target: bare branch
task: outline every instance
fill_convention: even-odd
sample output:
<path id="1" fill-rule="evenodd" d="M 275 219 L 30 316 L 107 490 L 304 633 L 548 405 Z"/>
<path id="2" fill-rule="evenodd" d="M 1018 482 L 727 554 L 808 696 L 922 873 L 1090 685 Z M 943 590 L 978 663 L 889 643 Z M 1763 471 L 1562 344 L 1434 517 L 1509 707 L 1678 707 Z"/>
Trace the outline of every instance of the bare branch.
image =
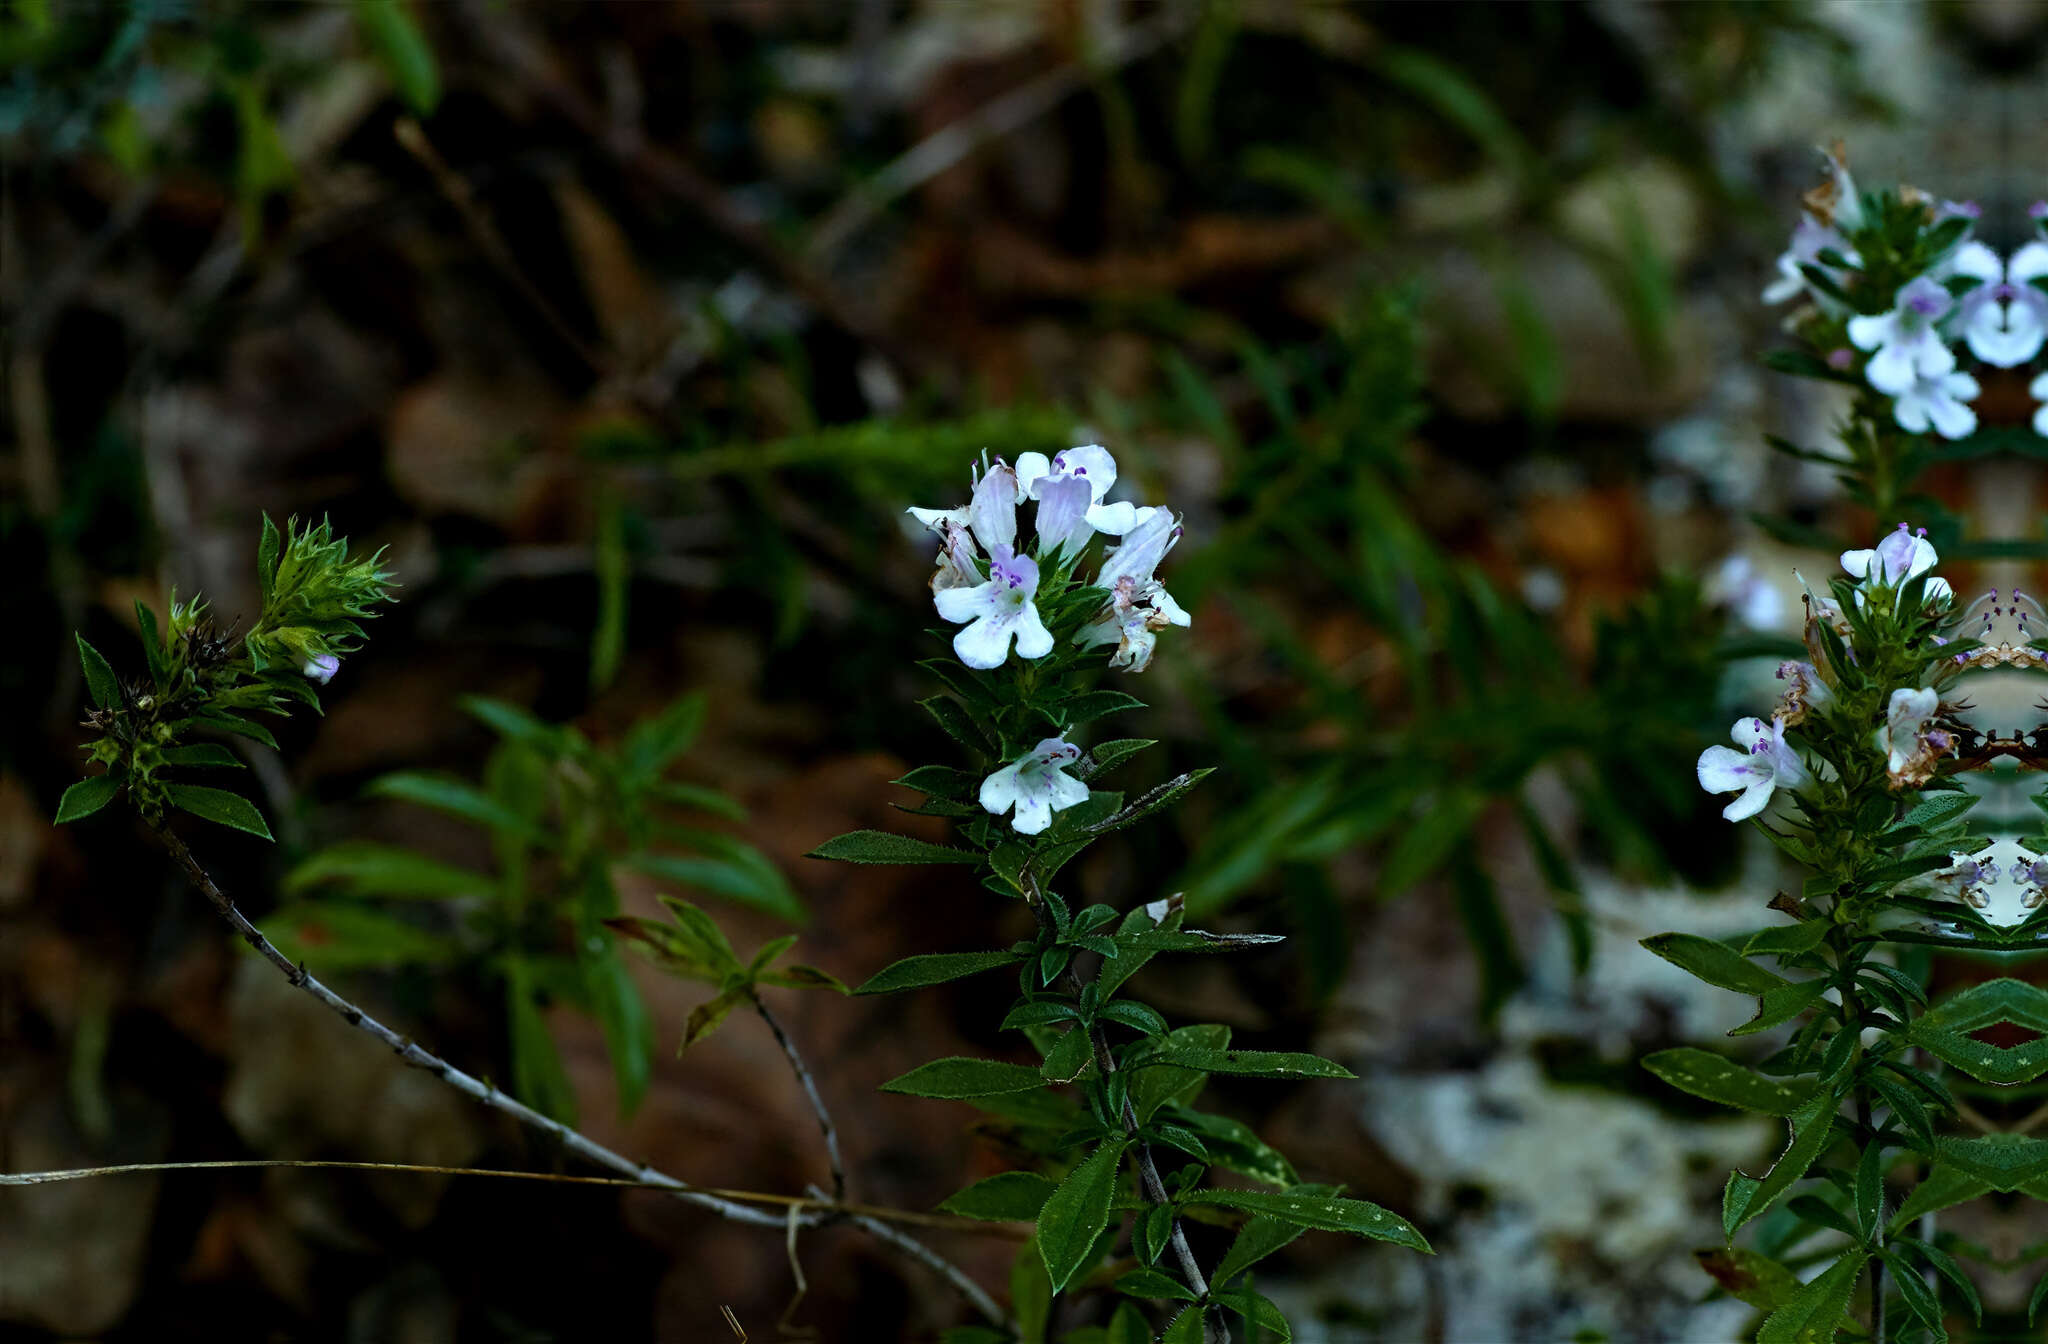
<path id="1" fill-rule="evenodd" d="M 757 995 L 750 996 L 757 1012 L 773 1033 L 806 1095 L 820 1125 L 833 1179 L 833 1199 L 835 1203 L 843 1203 L 846 1192 L 845 1172 L 834 1122 L 816 1086 L 813 1076 L 789 1035 Z"/>

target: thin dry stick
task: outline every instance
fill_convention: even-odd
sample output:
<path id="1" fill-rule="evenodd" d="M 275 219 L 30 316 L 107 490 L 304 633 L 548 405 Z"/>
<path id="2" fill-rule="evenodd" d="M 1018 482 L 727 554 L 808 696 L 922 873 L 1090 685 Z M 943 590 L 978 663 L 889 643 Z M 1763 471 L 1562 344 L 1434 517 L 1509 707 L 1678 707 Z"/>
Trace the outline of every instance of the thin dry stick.
<path id="1" fill-rule="evenodd" d="M 942 1277 L 988 1319 L 995 1321 L 1006 1330 L 1015 1330 L 1015 1323 L 983 1288 L 956 1266 L 939 1256 L 923 1243 L 868 1214 L 849 1212 L 846 1219 L 880 1240 L 926 1265 Z M 813 1194 L 823 1195 L 816 1187 L 811 1187 Z"/>
<path id="2" fill-rule="evenodd" d="M 381 1024 L 282 954 L 216 884 L 181 839 L 160 823 L 152 828 L 192 881 L 247 944 L 275 966 L 294 985 L 324 1004 L 348 1023 L 393 1049 L 404 1062 L 433 1074 L 465 1094 L 557 1140 L 566 1149 L 595 1164 L 676 1193 L 679 1197 L 733 1220 L 778 1228 L 784 1219 L 720 1197 L 703 1194 L 645 1164 L 638 1163 L 537 1112 L 429 1052 Z"/>
<path id="3" fill-rule="evenodd" d="M 988 1320 L 1007 1329 L 1007 1317 L 988 1295 L 933 1251 L 868 1214 L 791 1207 L 787 1218 L 767 1213 L 725 1196 L 710 1194 L 624 1156 L 514 1100 L 385 1027 L 284 956 L 215 883 L 181 839 L 159 822 L 152 829 L 193 882 L 248 945 L 269 961 L 293 984 L 333 1010 L 348 1023 L 390 1047 L 408 1064 L 434 1074 L 452 1087 L 556 1139 L 565 1149 L 593 1163 L 632 1177 L 634 1183 L 657 1187 L 730 1220 L 768 1227 L 816 1225 L 845 1216 L 881 1239 L 935 1269 L 943 1265 L 942 1274 Z"/>
<path id="4" fill-rule="evenodd" d="M 821 1129 L 833 1180 L 833 1202 L 843 1204 L 846 1192 L 846 1178 L 834 1122 L 817 1088 L 812 1074 L 786 1031 L 757 995 L 752 995 L 753 1007 L 775 1036 L 807 1098 Z"/>
<path id="5" fill-rule="evenodd" d="M 397 1172 L 480 1177 L 617 1188 L 639 1188 L 672 1191 L 673 1187 L 645 1180 L 501 1169 L 323 1159 L 219 1159 L 125 1164 L 19 1173 L 0 1173 L 0 1186 L 32 1186 L 112 1175 L 213 1170 L 296 1168 Z M 1007 1224 L 831 1200 L 821 1190 L 802 1196 L 691 1185 L 694 1192 L 735 1201 L 927 1226 L 951 1231 L 1016 1236 L 1022 1224 Z"/>

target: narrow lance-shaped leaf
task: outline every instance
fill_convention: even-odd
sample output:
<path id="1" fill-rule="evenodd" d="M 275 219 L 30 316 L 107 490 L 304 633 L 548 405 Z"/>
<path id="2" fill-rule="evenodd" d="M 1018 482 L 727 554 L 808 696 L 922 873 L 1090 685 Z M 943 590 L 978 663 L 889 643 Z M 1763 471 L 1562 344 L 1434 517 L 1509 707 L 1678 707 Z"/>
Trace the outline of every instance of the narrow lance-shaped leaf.
<path id="1" fill-rule="evenodd" d="M 1039 1248 L 1055 1293 L 1063 1289 L 1072 1278 L 1086 1266 L 1087 1259 L 1109 1219 L 1125 1142 L 1120 1136 L 1102 1143 L 1089 1157 L 1079 1164 L 1046 1201 L 1038 1216 Z"/>

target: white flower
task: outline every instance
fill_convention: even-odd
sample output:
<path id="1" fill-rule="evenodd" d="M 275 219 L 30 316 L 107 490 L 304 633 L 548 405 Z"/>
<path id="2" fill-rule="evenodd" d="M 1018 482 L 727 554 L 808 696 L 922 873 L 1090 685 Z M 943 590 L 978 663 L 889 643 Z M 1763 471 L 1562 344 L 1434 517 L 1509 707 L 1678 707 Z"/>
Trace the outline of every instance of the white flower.
<path id="1" fill-rule="evenodd" d="M 2003 263 L 1985 244 L 1972 241 L 1958 249 L 1950 265 L 1954 273 L 1971 277 L 1980 282 L 1959 299 L 1958 321 L 1973 355 L 1999 368 L 2011 368 L 2030 361 L 2048 340 L 2048 295 L 2030 282 L 2048 275 L 2048 244 L 2030 241 Z"/>
<path id="2" fill-rule="evenodd" d="M 1771 629 L 1778 625 L 1784 614 L 1784 598 L 1762 575 L 1748 556 L 1738 552 L 1727 556 L 1718 567 L 1708 585 L 1708 593 L 1713 602 L 1727 605 L 1739 623 L 1751 629 Z"/>
<path id="3" fill-rule="evenodd" d="M 2029 393 L 2039 404 L 2032 419 L 2032 428 L 2037 436 L 2048 437 L 2048 371 L 2036 376 L 2029 384 Z"/>
<path id="4" fill-rule="evenodd" d="M 1939 694 L 1931 688 L 1909 689 L 1894 690 L 1890 698 L 1885 722 L 1877 731 L 1877 747 L 1887 753 L 1887 768 L 1893 788 L 1922 785 L 1932 778 L 1937 758 L 1951 750 L 1955 745 L 1950 733 L 1931 726 L 1939 708 Z"/>
<path id="5" fill-rule="evenodd" d="M 1022 494 L 1039 502 L 1036 524 L 1039 556 L 1050 556 L 1080 549 L 1096 531 L 1121 536 L 1135 524 L 1138 512 L 1130 503 L 1104 504 L 1106 496 L 1118 477 L 1114 459 L 1106 449 L 1092 443 L 1065 450 L 1050 459 L 1035 451 L 1021 454 L 1015 471 Z"/>
<path id="6" fill-rule="evenodd" d="M 1085 784 L 1064 773 L 1064 768 L 1080 758 L 1081 749 L 1057 737 L 1041 740 L 1031 752 L 986 776 L 979 789 L 979 804 L 990 813 L 999 815 L 1014 808 L 1013 829 L 1022 834 L 1039 834 L 1050 824 L 1052 813 L 1085 801 L 1090 793 Z"/>
<path id="7" fill-rule="evenodd" d="M 1913 533 L 1904 522 L 1873 549 L 1842 552 L 1840 559 L 1845 571 L 1862 581 L 1855 594 L 1858 609 L 1865 606 L 1865 591 L 1880 587 L 1898 590 L 1911 580 L 1927 573 L 1939 559 L 1935 549 L 1925 538 L 1925 528 Z M 1923 604 L 1945 604 L 1953 599 L 1953 588 L 1944 578 L 1928 577 L 1923 587 Z"/>
<path id="8" fill-rule="evenodd" d="M 945 537 L 948 524 L 969 528 L 981 545 L 992 553 L 996 546 L 1013 546 L 1016 536 L 1015 512 L 1018 498 L 1018 480 L 1016 472 L 998 457 L 994 465 L 974 474 L 970 504 L 961 508 L 936 510 L 913 507 L 906 510 L 921 523 Z"/>
<path id="9" fill-rule="evenodd" d="M 328 683 L 338 670 L 340 660 L 333 654 L 317 654 L 310 658 L 302 668 L 302 674 L 309 680 L 322 684 Z"/>
<path id="10" fill-rule="evenodd" d="M 1958 440 L 1973 434 L 1977 425 L 1976 415 L 1965 403 L 1979 395 L 1980 387 L 1975 378 L 1966 373 L 1951 372 L 1935 377 L 1920 378 L 1894 399 L 1894 418 L 1900 427 L 1912 433 L 1926 433 L 1930 427 L 1947 439 Z"/>
<path id="11" fill-rule="evenodd" d="M 1839 231 L 1803 213 L 1797 222 L 1788 248 L 1776 261 L 1778 276 L 1761 295 L 1764 303 L 1777 304 L 1795 297 L 1811 288 L 1809 280 L 1802 270 L 1802 265 L 1817 266 L 1839 281 L 1845 272 L 1821 262 L 1820 253 L 1826 250 L 1834 251 L 1852 268 L 1861 267 L 1861 259 Z M 1814 290 L 1815 298 L 1831 309 L 1840 306 L 1832 299 Z"/>
<path id="12" fill-rule="evenodd" d="M 1191 619 L 1154 576 L 1155 569 L 1183 532 L 1178 520 L 1165 508 L 1138 509 L 1136 523 L 1124 536 L 1123 543 L 1106 557 L 1096 583 L 1111 592 L 1108 613 L 1076 634 L 1074 642 L 1083 646 L 1113 642 L 1118 645 L 1109 666 L 1140 673 L 1149 665 L 1156 642 L 1156 632 L 1170 625 L 1189 626 Z"/>
<path id="13" fill-rule="evenodd" d="M 1952 297 L 1937 281 L 1923 274 L 1900 288 L 1891 312 L 1853 317 L 1846 326 L 1849 339 L 1858 349 L 1876 352 L 1866 366 L 1865 377 L 1873 388 L 1893 397 L 1907 392 L 1922 380 L 1938 378 L 1953 371 L 1955 359 L 1936 327 L 1953 305 Z"/>
<path id="14" fill-rule="evenodd" d="M 1731 728 L 1731 737 L 1744 751 L 1716 745 L 1704 750 L 1697 761 L 1697 776 L 1702 789 L 1715 793 L 1739 791 L 1741 795 L 1725 808 L 1722 815 L 1729 821 L 1741 821 L 1762 812 L 1775 788 L 1797 789 L 1810 778 L 1796 751 L 1785 741 L 1783 722 L 1775 720 L 1767 726 L 1763 720 L 1753 717 L 1740 720 Z"/>
<path id="15" fill-rule="evenodd" d="M 1018 655 L 1031 660 L 1045 656 L 1054 644 L 1036 609 L 1034 599 L 1039 579 L 1038 565 L 1028 556 L 1016 556 L 1008 543 L 992 546 L 989 580 L 974 587 L 955 586 L 934 591 L 935 606 L 941 618 L 954 623 L 971 622 L 954 637 L 953 650 L 965 665 L 980 669 L 992 669 L 1005 663 L 1014 633 Z"/>

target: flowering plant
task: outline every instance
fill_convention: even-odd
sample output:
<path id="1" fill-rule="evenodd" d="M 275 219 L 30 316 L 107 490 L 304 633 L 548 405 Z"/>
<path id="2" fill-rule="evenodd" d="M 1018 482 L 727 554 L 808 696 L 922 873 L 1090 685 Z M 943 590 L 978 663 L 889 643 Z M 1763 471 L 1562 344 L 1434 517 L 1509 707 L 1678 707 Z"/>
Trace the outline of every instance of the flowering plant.
<path id="1" fill-rule="evenodd" d="M 1772 711 L 1734 724 L 1735 747 L 1711 746 L 1696 761 L 1702 788 L 1737 795 L 1722 815 L 1752 822 L 1807 874 L 1797 893 L 1782 891 L 1767 903 L 1777 922 L 1729 940 L 1663 933 L 1643 945 L 1711 985 L 1757 996 L 1757 1013 L 1730 1036 L 1776 1033 L 1781 1045 L 1750 1066 L 1694 1047 L 1652 1053 L 1644 1065 L 1678 1090 L 1786 1121 L 1789 1141 L 1761 1175 L 1732 1172 L 1723 1195 L 1725 1246 L 1700 1253 L 1721 1286 L 1759 1310 L 1764 1344 L 1827 1340 L 1846 1330 L 1877 1341 L 1949 1337 L 1948 1294 L 1981 1321 L 1986 1308 L 1963 1259 L 2009 1265 L 1937 1226 L 1938 1212 L 1985 1194 L 2034 1189 L 2048 1176 L 2048 1144 L 1986 1121 L 2008 1089 L 2040 1079 L 2048 1052 L 1989 1042 L 1978 1032 L 2048 1025 L 2048 993 L 2010 977 L 1945 990 L 1941 951 L 2013 956 L 2048 951 L 2043 840 L 1971 832 L 1968 815 L 1998 774 L 2040 765 L 2040 728 L 2002 734 L 1981 729 L 1959 689 L 1966 678 L 1996 668 L 2040 670 L 2045 659 L 2030 643 L 2039 605 L 2016 590 L 1961 604 L 1925 531 L 1903 523 L 1872 546 L 1840 553 L 1841 574 L 1805 596 L 1804 659 L 1781 664 L 1782 696 Z M 1804 453 L 1836 464 L 1853 497 L 1864 503 L 1901 499 L 1931 432 L 1954 439 L 1974 432 L 1975 379 L 1956 371 L 1955 340 L 1983 362 L 2005 368 L 2036 356 L 2047 333 L 2031 283 L 2048 248 L 2034 242 L 2004 263 L 1968 237 L 1976 212 L 1914 193 L 1859 195 L 1836 152 L 1767 297 L 1810 297 L 1791 329 L 1831 354 L 1823 366 L 1780 358 L 1781 368 L 1847 378 L 1860 356 L 1866 391 L 1840 430 L 1849 457 Z M 1960 1116 L 1984 1133 L 1955 1134 Z M 2048 1297 L 2044 1278 L 2028 1316 Z M 1996 642 L 2006 620 L 2018 639 Z"/>
<path id="2" fill-rule="evenodd" d="M 1424 1238 L 1397 1215 L 1328 1186 L 1303 1183 L 1290 1162 L 1240 1122 L 1196 1105 L 1210 1074 L 1289 1079 L 1351 1077 L 1340 1065 L 1307 1053 L 1232 1049 L 1229 1027 L 1209 1022 L 1175 1027 L 1132 993 L 1132 976 L 1160 953 L 1211 953 L 1269 945 L 1278 937 L 1188 930 L 1179 896 L 1166 894 L 1126 910 L 1071 898 L 1071 862 L 1089 845 L 1171 804 L 1210 771 L 1182 773 L 1133 800 L 1095 783 L 1152 742 L 1132 739 L 1081 741 L 1108 714 L 1141 706 L 1130 694 L 1096 686 L 1102 665 L 1136 674 L 1151 664 L 1160 631 L 1191 623 L 1156 574 L 1183 529 L 1168 508 L 1107 501 L 1117 470 L 1110 453 L 1094 445 L 982 464 L 965 507 L 910 511 L 941 539 L 932 586 L 939 616 L 964 627 L 950 637 L 954 658 L 923 663 L 948 690 L 922 704 L 966 754 L 965 765 L 920 765 L 897 782 L 925 796 L 911 811 L 954 819 L 958 843 L 947 846 L 889 832 L 857 831 L 820 845 L 813 856 L 867 863 L 953 864 L 978 872 L 985 889 L 1028 907 L 1036 933 L 1000 950 L 924 953 L 887 967 L 855 991 L 865 995 L 930 986 L 1001 968 L 1017 973 L 1018 991 L 1001 1024 L 1024 1035 L 1042 1060 L 1036 1067 L 992 1059 L 936 1059 L 884 1085 L 887 1091 L 967 1101 L 1004 1119 L 1041 1169 L 1007 1172 L 968 1186 L 940 1207 L 967 1216 L 1036 1223 L 1013 1278 L 1024 1337 L 1042 1338 L 1052 1297 L 1090 1282 L 1125 1242 L 1135 1266 L 1106 1282 L 1127 1297 L 1168 1303 L 1167 1341 L 1198 1341 L 1227 1334 L 1225 1311 L 1287 1337 L 1285 1317 L 1250 1285 L 1249 1268 L 1308 1229 L 1336 1230 L 1426 1250 Z M 1242 1224 L 1220 1259 L 1205 1266 L 1185 1228 L 1191 1218 Z M 1109 1313 L 1109 1339 L 1151 1339 L 1144 1315 L 1128 1300 Z M 1209 1186 L 1203 1178 L 1217 1167 L 1251 1179 L 1259 1188 Z M 1022 543 L 1017 509 L 1035 501 L 1030 544 Z"/>

